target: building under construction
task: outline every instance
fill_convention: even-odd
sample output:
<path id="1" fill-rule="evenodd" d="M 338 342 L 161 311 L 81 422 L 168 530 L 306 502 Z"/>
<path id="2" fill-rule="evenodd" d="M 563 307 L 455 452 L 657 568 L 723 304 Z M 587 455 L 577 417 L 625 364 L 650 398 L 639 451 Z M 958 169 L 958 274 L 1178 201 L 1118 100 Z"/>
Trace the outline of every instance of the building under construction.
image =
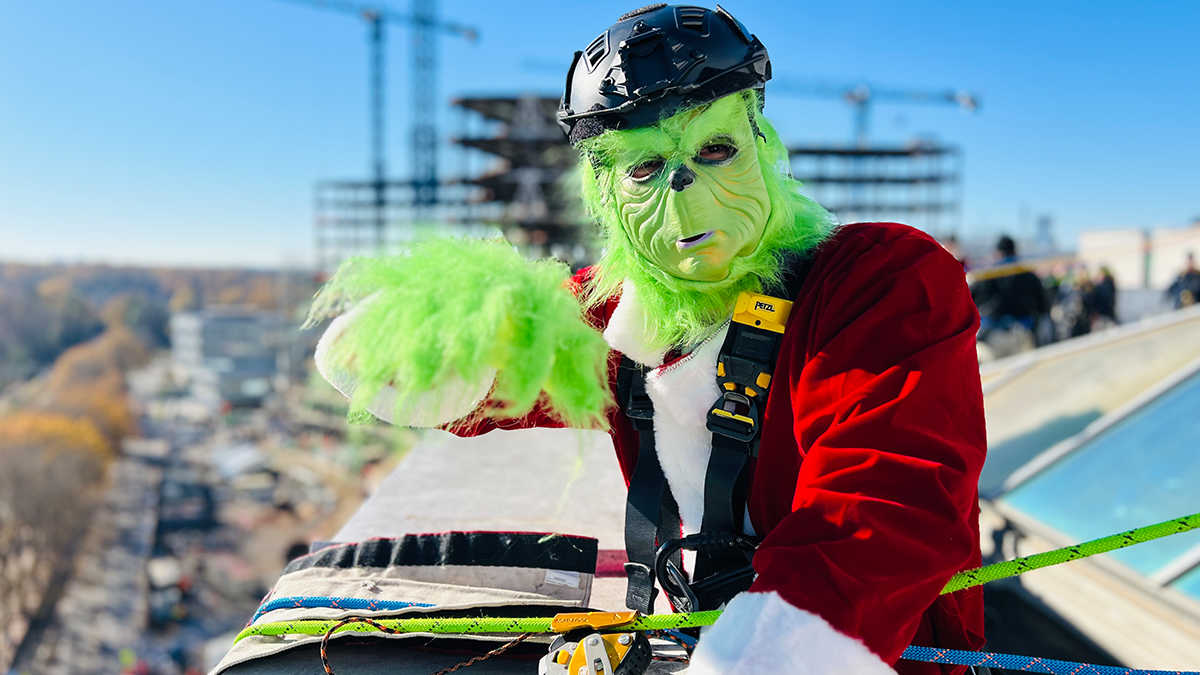
<path id="1" fill-rule="evenodd" d="M 898 221 L 917 227 L 939 238 L 958 230 L 961 223 L 961 190 L 962 156 L 958 148 L 929 141 L 920 141 L 900 146 L 847 146 L 825 145 L 796 146 L 789 148 L 793 173 L 804 185 L 805 192 L 845 222 L 870 221 Z"/>
<path id="2" fill-rule="evenodd" d="M 589 261 L 594 255 L 591 244 L 595 232 L 584 212 L 573 177 L 578 158 L 554 119 L 559 99 L 532 95 L 517 97 L 471 97 L 453 101 L 464 117 L 463 132 L 453 141 L 461 154 L 461 165 L 479 165 L 477 171 L 463 170 L 468 177 L 440 180 L 434 203 L 417 206 L 417 194 L 411 180 L 356 180 L 322 181 L 316 186 L 314 207 L 316 223 L 318 266 L 328 272 L 347 257 L 393 251 L 421 227 L 480 233 L 499 229 L 514 243 L 528 248 L 533 257 L 549 255 L 571 263 Z"/>
<path id="3" fill-rule="evenodd" d="M 455 141 L 464 153 L 481 152 L 495 159 L 478 174 L 466 171 L 449 181 L 438 172 L 437 95 L 437 38 L 444 34 L 474 43 L 479 36 L 475 28 L 439 19 L 437 0 L 414 0 L 412 14 L 399 13 L 371 2 L 295 0 L 300 4 L 363 20 L 367 27 L 370 85 L 370 173 L 366 179 L 325 180 L 316 184 L 315 204 L 317 268 L 327 272 L 352 255 L 381 255 L 393 251 L 422 225 L 441 227 L 455 223 L 458 232 L 482 234 L 477 226 L 500 227 L 515 244 L 527 246 L 532 256 L 551 255 L 577 264 L 595 258 L 587 244 L 595 238 L 579 202 L 577 181 L 570 180 L 577 159 L 556 123 L 558 96 L 476 97 L 453 101 L 465 115 L 481 117 L 491 133 L 461 135 Z M 955 148 L 926 141 L 899 147 L 878 147 L 868 141 L 870 113 L 877 102 L 953 105 L 972 113 L 979 107 L 978 98 L 962 90 L 927 91 L 777 78 L 772 90 L 788 95 L 841 99 L 854 108 L 855 136 L 852 145 L 790 147 L 793 169 L 811 195 L 846 222 L 889 219 L 907 222 L 938 236 L 958 229 L 961 210 L 961 153 Z M 411 81 L 410 174 L 405 180 L 391 178 L 385 156 L 386 138 L 385 34 L 388 25 L 405 26 L 411 36 Z"/>
<path id="4" fill-rule="evenodd" d="M 479 189 L 473 196 L 469 218 L 490 217 L 515 244 L 529 246 L 533 254 L 550 255 L 572 263 L 584 261 L 590 257 L 590 245 L 595 239 L 595 229 L 590 225 L 578 195 L 578 184 L 573 178 L 579 160 L 555 120 L 559 99 L 529 94 L 518 98 L 502 97 L 461 98 L 454 101 L 456 106 L 491 123 L 492 134 L 468 134 L 454 140 L 464 150 L 484 153 L 491 160 L 481 173 L 463 182 Z"/>

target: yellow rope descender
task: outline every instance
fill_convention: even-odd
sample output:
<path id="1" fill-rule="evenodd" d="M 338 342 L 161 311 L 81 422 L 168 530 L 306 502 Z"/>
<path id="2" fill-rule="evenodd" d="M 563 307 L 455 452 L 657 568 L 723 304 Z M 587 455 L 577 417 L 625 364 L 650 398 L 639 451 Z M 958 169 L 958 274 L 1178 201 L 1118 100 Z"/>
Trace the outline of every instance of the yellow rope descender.
<path id="1" fill-rule="evenodd" d="M 539 661 L 539 675 L 642 675 L 648 668 L 652 658 L 651 646 L 643 631 L 598 633 L 598 631 L 632 625 L 640 616 L 639 611 L 613 612 L 560 613 L 551 620 L 551 629 L 559 635 L 550 646 L 549 653 Z"/>

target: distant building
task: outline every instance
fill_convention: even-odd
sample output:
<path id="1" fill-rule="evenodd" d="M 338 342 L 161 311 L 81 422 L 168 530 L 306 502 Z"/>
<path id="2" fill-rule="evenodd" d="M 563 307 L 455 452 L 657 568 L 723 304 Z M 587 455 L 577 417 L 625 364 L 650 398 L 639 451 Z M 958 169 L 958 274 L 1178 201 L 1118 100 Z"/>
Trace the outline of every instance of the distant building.
<path id="1" fill-rule="evenodd" d="M 274 313 L 238 307 L 216 307 L 199 311 L 174 313 L 170 320 L 172 364 L 175 371 L 189 386 L 193 395 L 205 403 L 218 407 L 223 403 L 233 407 L 258 406 L 274 389 L 274 378 L 288 363 L 279 363 L 289 342 L 284 331 L 294 331 L 296 326 Z"/>
<path id="2" fill-rule="evenodd" d="M 420 206 L 411 180 L 328 180 L 319 182 L 314 193 L 318 270 L 330 275 L 342 261 L 353 256 L 379 256 L 394 252 L 412 241 L 420 229 L 432 227 L 431 233 L 494 237 L 498 227 L 508 239 L 534 257 L 553 256 L 575 265 L 593 260 L 596 230 L 582 208 L 577 177 L 578 156 L 555 120 L 559 97 L 529 94 L 455 99 L 463 126 L 453 143 L 458 146 L 462 177 L 440 182 L 436 204 Z"/>
<path id="3" fill-rule="evenodd" d="M 1128 228 L 1083 231 L 1079 237 L 1078 259 L 1092 267 L 1107 266 L 1112 270 L 1120 285 L 1125 287 L 1164 291 L 1184 268 L 1188 252 L 1200 259 L 1200 218 L 1187 226 L 1138 229 Z"/>
<path id="4" fill-rule="evenodd" d="M 1200 218 L 1187 226 L 1090 230 L 1079 233 L 1077 260 L 1094 272 L 1102 267 L 1108 268 L 1114 276 L 1118 290 L 1117 308 L 1123 321 L 1171 310 L 1172 306 L 1164 292 L 1183 270 L 1189 253 L 1200 259 Z"/>

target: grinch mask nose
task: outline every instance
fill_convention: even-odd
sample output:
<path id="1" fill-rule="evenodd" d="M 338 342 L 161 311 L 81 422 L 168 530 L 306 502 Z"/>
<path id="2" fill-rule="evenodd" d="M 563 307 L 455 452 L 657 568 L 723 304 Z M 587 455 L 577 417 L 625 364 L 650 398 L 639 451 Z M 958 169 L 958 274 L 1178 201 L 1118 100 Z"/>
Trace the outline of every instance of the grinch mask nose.
<path id="1" fill-rule="evenodd" d="M 695 179 L 695 174 L 685 163 L 673 171 L 670 175 L 670 185 L 672 190 L 678 192 L 682 191 L 693 183 Z"/>

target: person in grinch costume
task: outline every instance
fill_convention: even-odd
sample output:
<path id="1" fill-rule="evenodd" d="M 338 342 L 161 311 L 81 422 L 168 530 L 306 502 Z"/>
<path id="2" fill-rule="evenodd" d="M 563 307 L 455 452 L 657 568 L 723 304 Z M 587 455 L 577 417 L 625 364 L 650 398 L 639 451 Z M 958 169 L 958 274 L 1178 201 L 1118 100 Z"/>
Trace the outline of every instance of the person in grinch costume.
<path id="1" fill-rule="evenodd" d="M 561 263 L 525 260 L 502 241 L 438 240 L 415 246 L 402 256 L 346 262 L 313 304 L 313 319 L 336 317 L 317 347 L 320 372 L 351 399 L 352 411 L 403 425 L 444 428 L 464 436 L 539 425 L 608 429 L 630 491 L 626 528 L 631 608 L 652 612 L 656 579 L 678 610 L 724 608 L 724 615 L 701 636 L 690 673 L 939 673 L 960 668 L 898 660 L 908 644 L 964 649 L 982 647 L 983 598 L 978 589 L 938 595 L 954 572 L 980 565 L 976 482 L 985 457 L 984 418 L 974 339 L 979 322 L 960 264 L 928 235 L 894 222 L 840 225 L 790 178 L 787 150 L 762 112 L 770 65 L 763 45 L 725 10 L 654 4 L 628 13 L 575 56 L 558 119 L 580 152 L 584 200 L 604 231 L 605 247 L 600 262 L 570 278 Z"/>

